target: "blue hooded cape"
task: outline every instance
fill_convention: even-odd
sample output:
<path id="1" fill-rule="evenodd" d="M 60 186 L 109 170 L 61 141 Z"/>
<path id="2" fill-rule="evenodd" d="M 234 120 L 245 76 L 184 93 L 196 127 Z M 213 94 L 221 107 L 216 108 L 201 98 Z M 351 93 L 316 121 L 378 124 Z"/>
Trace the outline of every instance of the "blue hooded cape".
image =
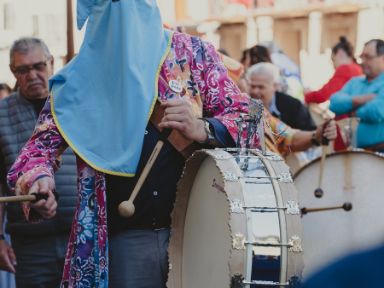
<path id="1" fill-rule="evenodd" d="M 155 0 L 78 0 L 77 13 L 77 23 L 80 30 L 88 18 L 84 41 L 78 55 L 67 65 L 50 79 L 51 103 L 54 120 L 61 134 L 72 149 L 89 165 L 99 171 L 113 175 L 133 177 L 139 161 L 146 127 L 158 95 L 158 79 L 161 67 L 168 53 L 172 36 L 170 32 L 163 29 L 160 13 Z"/>

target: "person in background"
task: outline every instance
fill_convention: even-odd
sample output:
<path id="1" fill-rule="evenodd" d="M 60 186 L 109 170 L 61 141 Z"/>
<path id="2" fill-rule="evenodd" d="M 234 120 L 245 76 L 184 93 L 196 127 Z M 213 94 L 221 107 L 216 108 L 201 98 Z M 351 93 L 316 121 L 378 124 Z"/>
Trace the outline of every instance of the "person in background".
<path id="1" fill-rule="evenodd" d="M 274 64 L 268 63 L 259 63 L 249 68 L 246 74 L 246 78 L 248 83 L 248 92 L 251 98 L 262 100 L 265 107 L 265 133 L 267 148 L 272 151 L 280 154 L 285 157 L 292 152 L 304 151 L 314 146 L 319 146 L 323 137 L 333 141 L 336 137 L 336 126 L 334 121 L 330 121 L 329 124 L 316 126 L 313 122 L 306 107 L 298 100 L 288 95 L 276 91 L 279 84 L 279 70 Z"/>
<path id="2" fill-rule="evenodd" d="M 330 80 L 320 89 L 315 91 L 312 91 L 305 93 L 305 102 L 309 104 L 310 103 L 321 103 L 327 101 L 331 96 L 333 94 L 341 89 L 351 78 L 362 75 L 362 68 L 358 65 L 354 56 L 354 50 L 352 44 L 348 41 L 346 37 L 342 36 L 339 41 L 332 49 L 332 60 L 335 70 L 334 74 Z"/>
<path id="3" fill-rule="evenodd" d="M 384 41 L 380 39 L 374 39 L 367 42 L 360 57 L 362 61 L 362 69 L 365 77 L 355 77 L 348 81 L 342 89 L 331 96 L 330 101 L 330 109 L 338 116 L 346 114 L 360 118 L 356 133 L 356 147 L 379 151 L 384 151 Z"/>
<path id="4" fill-rule="evenodd" d="M 264 46 L 260 45 L 256 45 L 252 47 L 243 51 L 242 57 L 240 61 L 243 65 L 245 70 L 254 65 L 261 62 L 265 62 L 272 63 L 271 57 L 269 52 L 267 48 Z"/>
<path id="5" fill-rule="evenodd" d="M 11 94 L 12 90 L 9 86 L 8 84 L 4 83 L 0 83 L 0 100 L 1 100 L 7 97 Z"/>
<path id="6" fill-rule="evenodd" d="M 258 63 L 258 64 L 251 66 L 246 73 L 246 77 L 249 88 L 249 95 L 253 98 L 262 100 L 264 105 L 274 117 L 278 118 L 293 128 L 308 131 L 316 129 L 316 126 L 313 121 L 307 107 L 299 100 L 289 95 L 278 91 L 280 83 L 280 72 L 278 67 L 271 63 Z"/>
<path id="7" fill-rule="evenodd" d="M 17 288 L 30 288 L 39 287 L 44 288 L 59 287 L 63 269 L 66 246 L 68 242 L 72 219 L 76 204 L 76 180 L 75 157 L 69 150 L 64 153 L 61 172 L 56 175 L 56 190 L 60 197 L 59 201 L 60 206 L 55 217 L 37 224 L 31 224 L 26 221 L 19 203 L 10 203 L 6 206 L 0 203 L 0 269 L 15 273 Z M 5 196 L 13 195 L 6 185 L 6 175 L 23 147 L 33 133 L 38 116 L 44 105 L 48 96 L 48 79 L 53 73 L 54 60 L 47 46 L 41 39 L 28 37 L 16 40 L 10 49 L 10 68 L 18 84 L 18 90 L 6 98 L 0 101 L 0 192 Z M 12 246 L 4 239 L 4 228 L 10 233 Z M 7 223 L 5 228 L 3 220 L 5 211 L 7 215 Z"/>

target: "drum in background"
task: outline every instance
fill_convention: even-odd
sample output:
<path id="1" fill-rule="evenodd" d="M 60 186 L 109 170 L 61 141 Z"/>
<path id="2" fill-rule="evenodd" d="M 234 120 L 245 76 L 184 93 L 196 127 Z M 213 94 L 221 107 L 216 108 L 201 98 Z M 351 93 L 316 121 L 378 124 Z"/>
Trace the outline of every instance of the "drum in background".
<path id="1" fill-rule="evenodd" d="M 277 287 L 296 287 L 301 277 L 302 267 L 302 252 L 301 243 L 302 233 L 297 195 L 290 173 L 282 158 L 273 154 L 263 156 L 255 150 L 247 156 L 234 156 L 226 150 L 217 149 L 196 152 L 187 162 L 183 175 L 179 183 L 172 219 L 172 233 L 169 246 L 170 268 L 167 287 L 172 288 L 209 288 Z M 231 152 L 239 152 L 235 149 Z"/>
<path id="2" fill-rule="evenodd" d="M 384 194 L 383 183 L 384 159 L 383 155 L 371 153 L 361 150 L 353 150 L 328 155 L 325 165 L 322 188 L 324 192 L 323 198 L 316 198 L 314 192 L 318 184 L 320 163 L 319 159 L 313 161 L 300 170 L 294 177 L 294 181 L 299 193 L 300 205 L 307 208 L 315 208 L 340 206 L 347 202 L 352 203 L 352 210 L 348 212 L 341 209 L 312 213 L 303 215 L 303 249 L 305 249 L 304 258 L 304 278 L 324 266 L 345 255 L 358 250 L 367 248 L 379 243 L 383 243 L 384 235 L 384 208 Z"/>
<path id="3" fill-rule="evenodd" d="M 311 116 L 313 119 L 316 125 L 319 125 L 323 123 L 327 120 L 330 119 L 334 118 L 335 114 L 330 110 L 329 109 L 329 101 L 325 101 L 327 102 L 319 103 L 320 104 L 312 103 L 308 105 L 308 106 Z"/>
<path id="4" fill-rule="evenodd" d="M 357 130 L 358 125 L 360 121 L 360 119 L 356 117 L 351 117 L 349 118 L 345 118 L 337 121 L 337 124 L 339 128 L 340 134 L 346 148 L 350 149 L 357 148 L 356 142 Z"/>
<path id="5" fill-rule="evenodd" d="M 311 147 L 305 151 L 299 152 L 292 152 L 285 156 L 285 161 L 286 163 L 289 167 L 292 174 L 293 175 L 295 175 L 300 169 L 313 160 L 317 158 L 321 155 L 321 148 L 319 147 Z"/>

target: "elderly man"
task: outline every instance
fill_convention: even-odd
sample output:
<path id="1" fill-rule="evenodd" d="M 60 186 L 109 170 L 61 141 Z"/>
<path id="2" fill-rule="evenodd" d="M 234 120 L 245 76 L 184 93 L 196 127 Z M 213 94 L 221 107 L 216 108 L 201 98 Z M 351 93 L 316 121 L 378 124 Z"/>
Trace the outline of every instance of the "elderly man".
<path id="1" fill-rule="evenodd" d="M 331 98 L 330 109 L 338 115 L 345 114 L 355 115 L 361 119 L 357 129 L 356 145 L 361 148 L 365 148 L 377 151 L 384 151 L 384 41 L 379 39 L 373 39 L 366 43 L 360 57 L 362 61 L 362 67 L 365 77 L 357 77 L 352 79 L 344 86 L 342 90 L 332 95 Z"/>
<path id="2" fill-rule="evenodd" d="M 313 145 L 320 145 L 323 135 L 330 140 L 334 140 L 336 136 L 336 127 L 334 121 L 329 122 L 324 128 L 322 124 L 316 128 L 307 108 L 298 100 L 288 95 L 277 92 L 280 74 L 279 70 L 274 64 L 268 63 L 259 63 L 250 67 L 246 74 L 249 95 L 253 98 L 262 100 L 267 110 L 265 114 L 267 143 L 270 139 L 269 149 L 276 150 L 282 154 L 286 155 L 294 151 L 305 151 Z"/>
<path id="3" fill-rule="evenodd" d="M 249 68 L 246 75 L 249 87 L 249 93 L 252 98 L 260 99 L 263 101 L 264 105 L 270 112 L 274 116 L 278 118 L 293 128 L 303 130 L 310 131 L 316 129 L 316 127 L 307 108 L 297 99 L 284 93 L 278 92 L 280 81 L 280 72 L 277 66 L 271 63 L 262 62 L 254 65 Z"/>
<path id="4" fill-rule="evenodd" d="M 68 241 L 72 218 L 76 203 L 76 175 L 74 155 L 68 151 L 63 156 L 63 168 L 56 176 L 56 189 L 60 195 L 59 208 L 56 216 L 49 220 L 33 225 L 26 222 L 20 205 L 14 203 L 7 206 L 0 205 L 0 269 L 6 270 L 16 274 L 16 287 L 58 287 L 64 264 L 65 251 Z M 53 59 L 46 45 L 42 40 L 35 38 L 21 38 L 12 45 L 10 52 L 10 68 L 18 83 L 19 90 L 0 102 L 0 189 L 5 194 L 10 195 L 11 191 L 6 187 L 6 175 L 23 147 L 32 134 L 39 114 L 48 96 L 48 79 L 53 73 Z M 4 240 L 3 223 L 4 207 L 6 208 L 8 219 L 6 230 L 10 233 L 13 250 Z"/>

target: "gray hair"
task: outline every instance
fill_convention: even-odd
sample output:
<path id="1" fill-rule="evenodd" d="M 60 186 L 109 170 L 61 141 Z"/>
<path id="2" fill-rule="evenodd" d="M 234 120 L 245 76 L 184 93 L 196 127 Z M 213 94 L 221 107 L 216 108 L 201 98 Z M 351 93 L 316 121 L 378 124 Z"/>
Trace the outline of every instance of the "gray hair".
<path id="1" fill-rule="evenodd" d="M 246 78 L 248 82 L 252 76 L 255 75 L 265 75 L 269 77 L 273 80 L 274 83 L 279 84 L 280 82 L 280 72 L 279 68 L 275 65 L 271 63 L 266 62 L 262 62 L 254 65 L 249 68 L 246 73 Z"/>
<path id="2" fill-rule="evenodd" d="M 376 48 L 376 50 L 377 56 L 381 56 L 384 55 L 384 41 L 381 39 L 373 39 L 369 41 L 364 44 L 367 45 L 373 43 L 375 44 Z"/>
<path id="3" fill-rule="evenodd" d="M 47 46 L 41 39 L 33 37 L 24 37 L 15 41 L 12 45 L 10 51 L 10 63 L 12 63 L 12 60 L 15 53 L 23 54 L 27 54 L 32 50 L 36 48 L 41 48 L 47 58 L 53 57 L 52 56 Z"/>

